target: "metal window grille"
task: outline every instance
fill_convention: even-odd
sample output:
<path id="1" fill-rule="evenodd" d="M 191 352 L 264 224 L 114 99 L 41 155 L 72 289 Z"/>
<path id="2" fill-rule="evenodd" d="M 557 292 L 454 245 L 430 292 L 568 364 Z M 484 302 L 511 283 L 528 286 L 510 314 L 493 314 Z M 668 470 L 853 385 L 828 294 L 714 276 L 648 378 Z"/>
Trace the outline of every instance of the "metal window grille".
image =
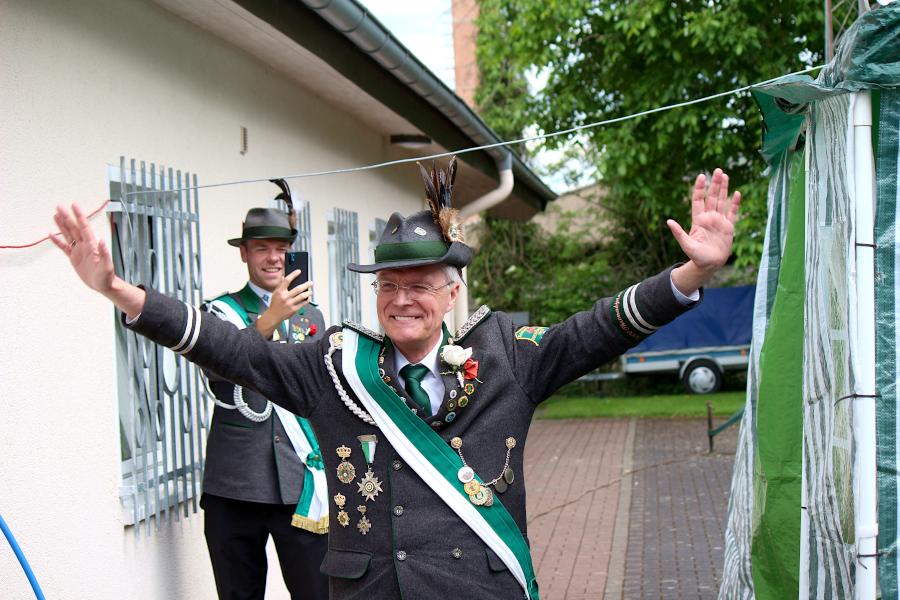
<path id="1" fill-rule="evenodd" d="M 197 511 L 203 464 L 203 453 L 210 418 L 207 391 L 199 369 L 182 357 L 135 334 L 116 319 L 116 332 L 122 473 L 120 495 L 126 524 L 138 524 L 143 521 L 150 532 L 150 517 L 155 517 L 157 529 L 165 521 Z M 112 224 L 112 251 L 117 274 L 130 283 L 143 283 L 190 304 L 198 304 L 203 298 L 200 248 L 199 213 L 196 175 L 122 158 L 118 170 L 110 169 L 110 181 Z"/>
<path id="2" fill-rule="evenodd" d="M 330 294 L 330 313 L 335 323 L 340 323 L 345 320 L 361 321 L 361 309 L 359 275 L 350 271 L 346 267 L 349 262 L 359 263 L 359 247 L 358 216 L 356 212 L 333 207 L 328 214 L 328 239 Z"/>
<path id="3" fill-rule="evenodd" d="M 387 223 L 385 219 L 377 218 L 369 226 L 369 244 L 368 253 L 370 262 L 374 263 L 375 257 L 375 249 Z M 377 299 L 374 293 L 369 293 L 370 296 L 368 304 L 369 308 L 369 314 L 368 325 L 376 329 L 381 330 L 377 315 Z"/>

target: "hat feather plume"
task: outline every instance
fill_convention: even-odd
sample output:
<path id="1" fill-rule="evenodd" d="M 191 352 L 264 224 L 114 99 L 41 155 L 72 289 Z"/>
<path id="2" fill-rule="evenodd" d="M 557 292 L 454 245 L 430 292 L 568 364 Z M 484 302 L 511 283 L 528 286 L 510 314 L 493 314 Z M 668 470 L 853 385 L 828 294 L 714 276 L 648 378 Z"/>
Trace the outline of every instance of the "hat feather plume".
<path id="1" fill-rule="evenodd" d="M 291 229 L 297 229 L 297 216 L 293 205 L 291 191 L 285 179 L 271 179 L 270 182 L 275 184 L 281 189 L 281 193 L 275 196 L 274 200 L 283 200 L 287 206 L 287 215 Z"/>
<path id="2" fill-rule="evenodd" d="M 425 189 L 427 201 L 435 222 L 440 226 L 444 239 L 449 242 L 464 242 L 463 230 L 458 218 L 459 211 L 452 207 L 452 193 L 457 171 L 457 160 L 454 155 L 450 161 L 446 170 L 440 169 L 433 163 L 430 171 L 417 162 Z"/>

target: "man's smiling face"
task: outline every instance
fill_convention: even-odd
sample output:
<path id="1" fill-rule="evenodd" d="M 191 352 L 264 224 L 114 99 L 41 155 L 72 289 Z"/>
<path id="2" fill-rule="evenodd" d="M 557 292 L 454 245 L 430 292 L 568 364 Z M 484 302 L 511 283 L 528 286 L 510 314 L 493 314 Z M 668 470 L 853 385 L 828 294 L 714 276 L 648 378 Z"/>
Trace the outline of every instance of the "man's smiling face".
<path id="1" fill-rule="evenodd" d="M 386 334 L 407 359 L 417 363 L 438 341 L 442 334 L 443 317 L 454 307 L 459 291 L 459 284 L 455 282 L 449 285 L 446 271 L 444 265 L 429 265 L 420 267 L 387 270 L 379 272 L 377 281 L 393 283 L 402 286 L 409 286 L 415 284 L 424 284 L 436 289 L 434 293 L 416 293 L 407 288 L 402 288 L 392 294 L 380 292 L 377 297 L 377 310 L 379 320 Z"/>
<path id="2" fill-rule="evenodd" d="M 275 239 L 249 239 L 240 246 L 241 259 L 247 264 L 249 278 L 252 283 L 270 292 L 274 291 L 281 282 L 284 276 L 284 253 L 290 250 L 290 241 Z"/>

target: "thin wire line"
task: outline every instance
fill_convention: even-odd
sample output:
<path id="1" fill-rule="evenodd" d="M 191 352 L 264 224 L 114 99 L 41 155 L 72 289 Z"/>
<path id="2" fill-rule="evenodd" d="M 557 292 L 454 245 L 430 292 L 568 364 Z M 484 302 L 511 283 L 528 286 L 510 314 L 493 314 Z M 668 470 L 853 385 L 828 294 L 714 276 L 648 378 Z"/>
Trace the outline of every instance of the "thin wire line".
<path id="1" fill-rule="evenodd" d="M 696 104 L 746 91 L 754 87 L 768 84 L 791 76 L 803 74 L 822 68 L 821 66 L 815 66 L 746 86 L 700 98 L 655 108 L 628 115 L 586 124 L 559 131 L 463 149 L 413 158 L 400 159 L 361 166 L 280 176 L 230 181 L 168 190 L 165 192 L 177 192 L 262 182 L 267 182 L 273 179 L 296 179 L 359 172 L 425 160 L 440 158 L 556 137 L 601 126 L 625 121 L 656 113 Z M 0 245 L 0 249 L 19 249 L 30 248 L 48 240 L 49 235 L 34 242 L 20 245 Z M 159 193 L 159 190 L 128 191 L 124 196 Z M 111 200 L 105 200 L 101 206 L 87 216 L 89 220 L 102 210 Z"/>
<path id="2" fill-rule="evenodd" d="M 23 249 L 33 247 L 41 243 L 50 239 L 50 235 L 48 235 L 34 242 L 20 245 L 0 245 L 0 249 Z M 86 216 L 86 219 L 91 219 L 107 206 L 110 201 L 108 198 L 95 210 Z M 58 235 L 62 232 L 56 232 L 52 235 Z"/>
<path id="3" fill-rule="evenodd" d="M 401 159 L 360 166 L 302 173 L 290 175 L 281 175 L 208 184 L 185 188 L 178 188 L 167 191 L 178 192 L 193 189 L 205 189 L 252 183 L 268 182 L 272 179 L 297 179 L 359 172 L 420 161 L 441 158 L 494 148 L 507 146 L 556 137 L 584 130 L 629 120 L 656 113 L 701 103 L 711 100 L 743 92 L 755 87 L 768 84 L 784 78 L 807 73 L 823 67 L 816 66 L 731 90 L 700 98 L 655 108 L 628 115 L 585 124 L 559 131 L 511 140 L 418 157 Z M 127 192 L 126 197 L 132 195 L 157 193 L 153 190 Z"/>

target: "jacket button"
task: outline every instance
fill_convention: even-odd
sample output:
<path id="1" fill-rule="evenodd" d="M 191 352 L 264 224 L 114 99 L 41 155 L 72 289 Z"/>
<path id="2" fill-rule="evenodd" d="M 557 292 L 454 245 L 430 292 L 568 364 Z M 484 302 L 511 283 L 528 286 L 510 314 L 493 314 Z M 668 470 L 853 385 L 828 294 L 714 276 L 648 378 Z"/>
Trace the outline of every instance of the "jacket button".
<path id="1" fill-rule="evenodd" d="M 396 557 L 398 561 L 405 561 L 407 557 L 407 553 L 403 550 L 399 550 L 396 554 Z"/>
<path id="2" fill-rule="evenodd" d="M 274 438 L 274 443 L 280 443 L 281 439 L 279 435 L 275 435 Z"/>
<path id="3" fill-rule="evenodd" d="M 399 460 L 394 460 L 392 463 L 392 467 L 395 471 L 399 471 L 402 467 L 403 466 L 401 461 Z"/>
<path id="4" fill-rule="evenodd" d="M 404 507 L 400 505 L 398 505 L 393 508 L 393 514 L 398 517 L 402 515 L 404 511 Z"/>
<path id="5" fill-rule="evenodd" d="M 451 552 L 451 556 L 455 559 L 460 559 L 462 556 L 462 550 L 459 548 L 454 548 Z"/>

